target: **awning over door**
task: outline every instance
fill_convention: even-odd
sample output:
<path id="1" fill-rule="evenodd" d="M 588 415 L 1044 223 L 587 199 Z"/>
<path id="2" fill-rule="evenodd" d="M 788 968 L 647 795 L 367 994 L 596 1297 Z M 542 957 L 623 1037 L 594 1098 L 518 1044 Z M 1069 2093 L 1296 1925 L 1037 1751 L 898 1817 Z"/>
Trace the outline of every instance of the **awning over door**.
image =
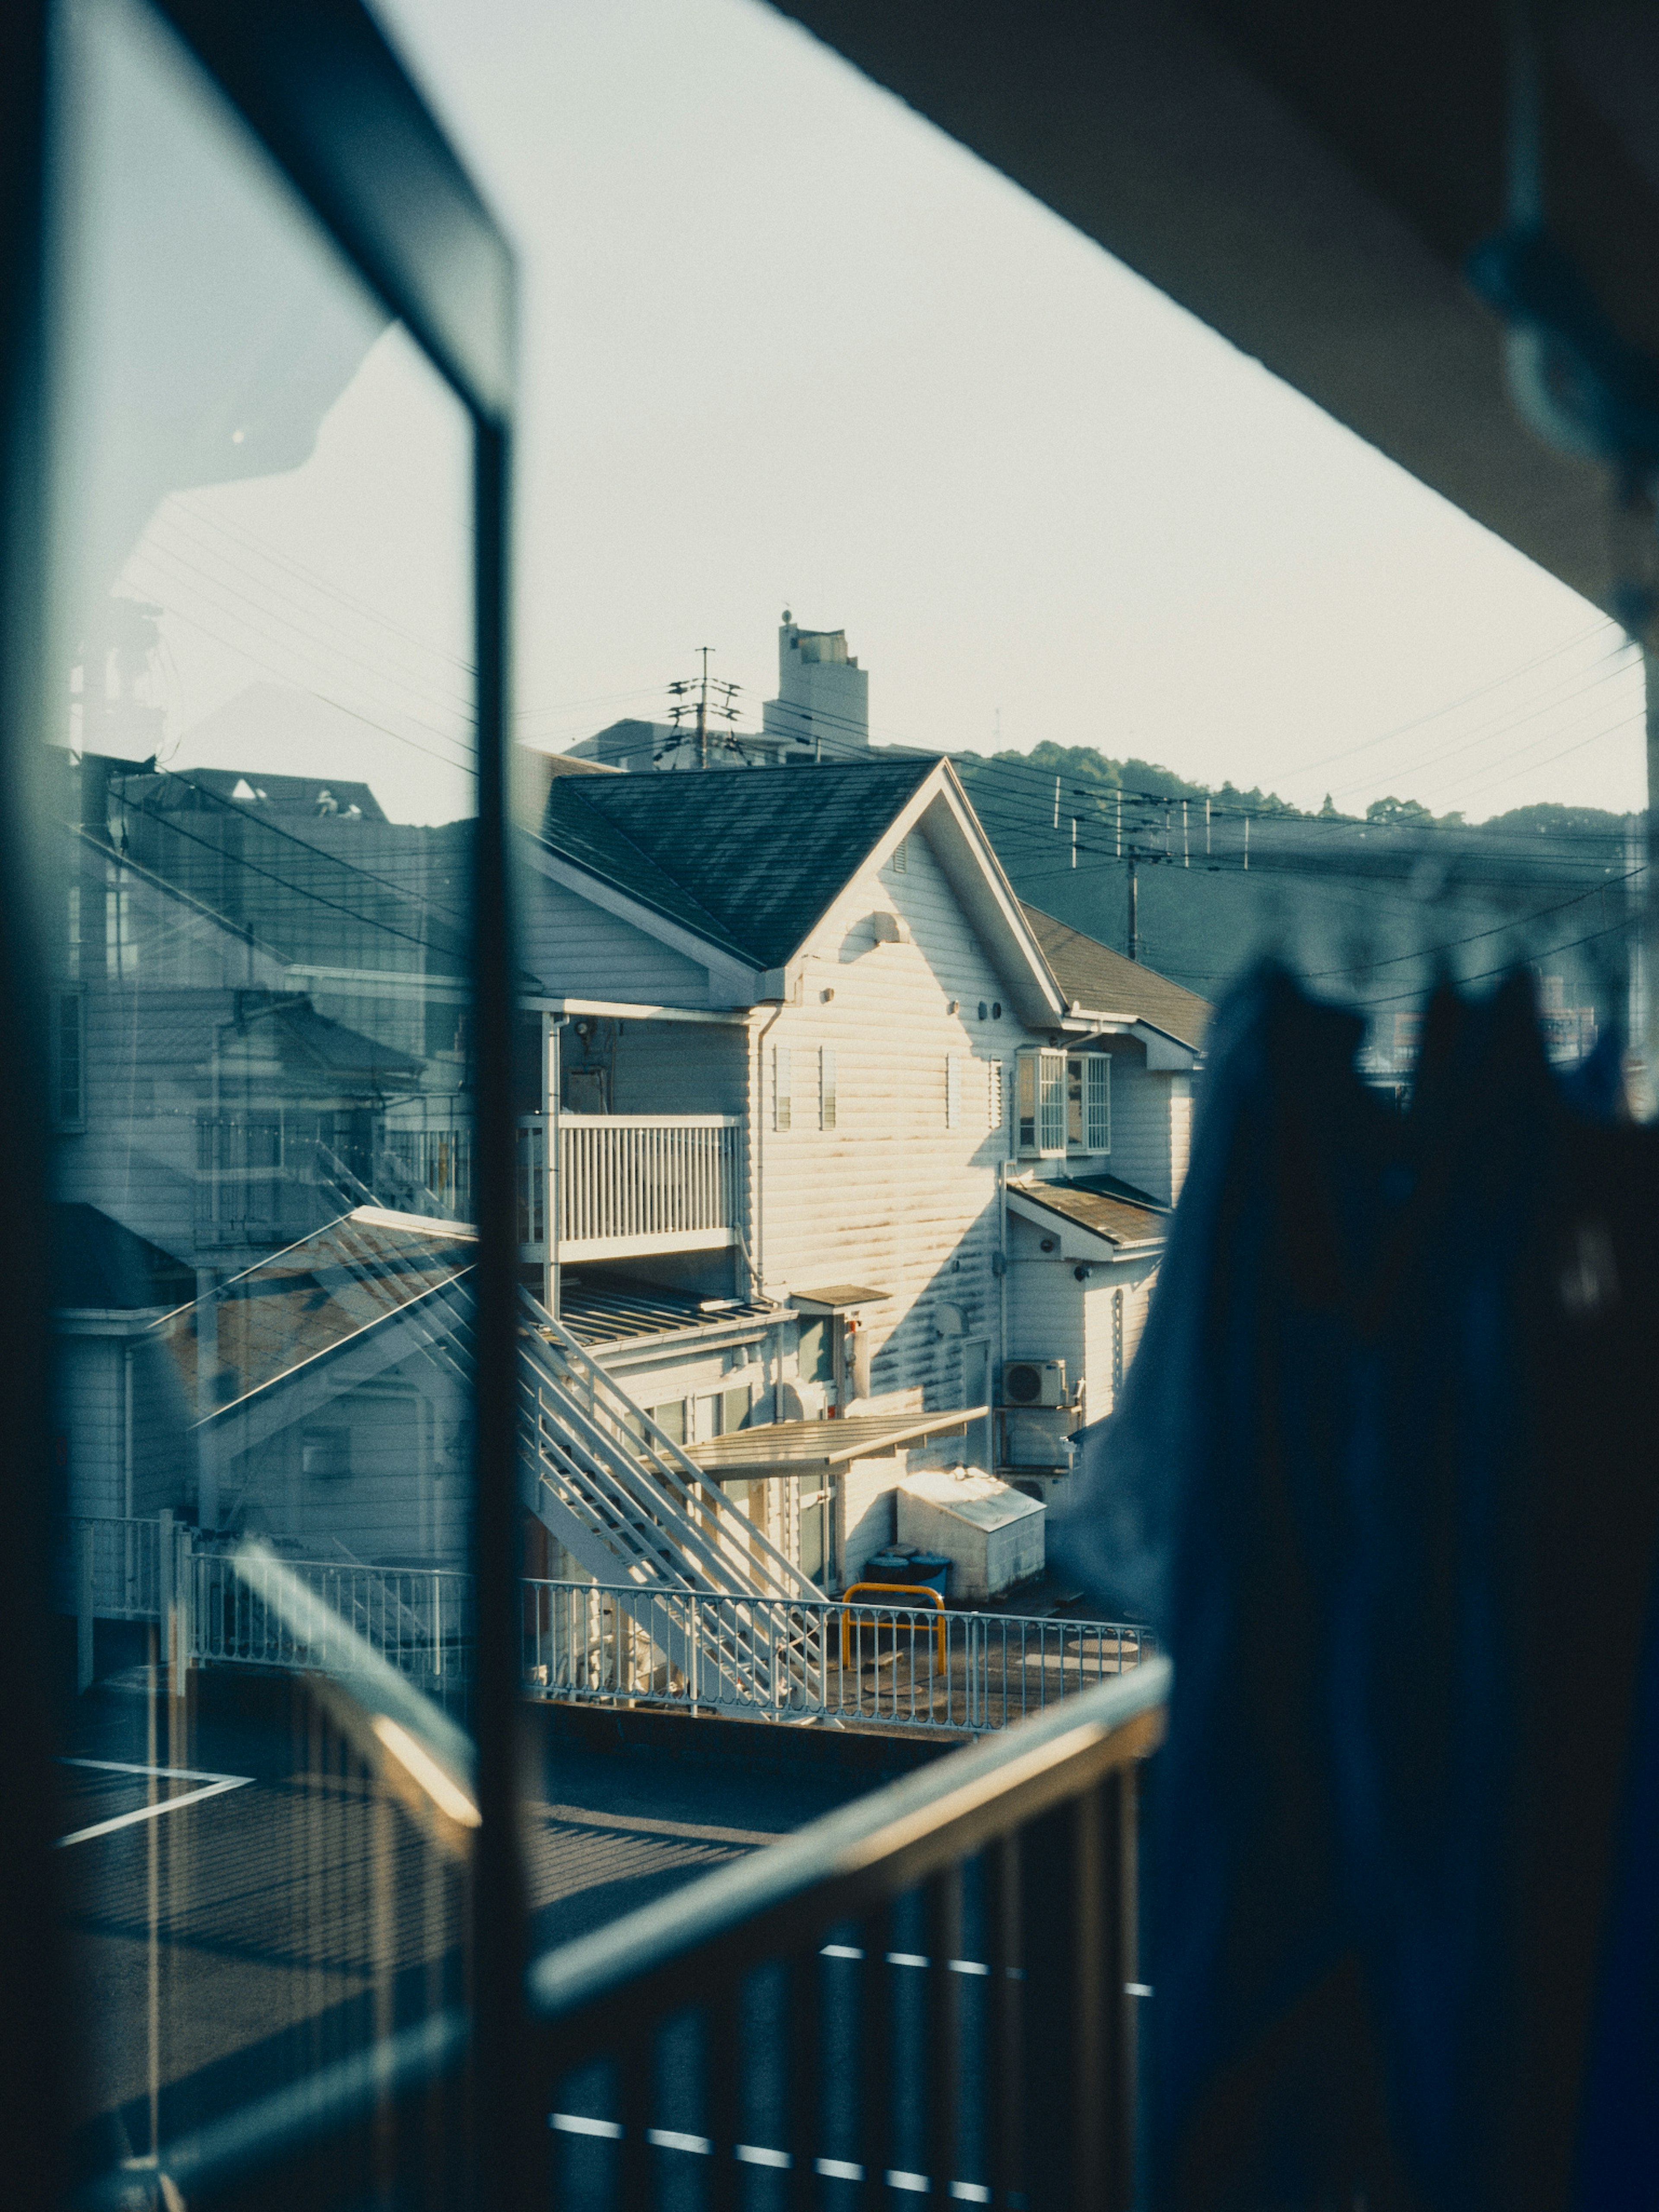
<path id="1" fill-rule="evenodd" d="M 836 1285 L 793 1294 L 789 1303 L 798 1310 L 816 1314 L 833 1314 L 887 1300 L 892 1294 L 882 1289 L 848 1285 Z"/>
<path id="2" fill-rule="evenodd" d="M 966 1429 L 968 1425 L 988 1415 L 988 1406 L 926 1414 L 857 1415 L 846 1418 L 766 1424 L 690 1446 L 690 1455 L 706 1477 L 715 1482 L 817 1475 L 823 1480 L 852 1461 L 894 1452 L 905 1444 Z"/>

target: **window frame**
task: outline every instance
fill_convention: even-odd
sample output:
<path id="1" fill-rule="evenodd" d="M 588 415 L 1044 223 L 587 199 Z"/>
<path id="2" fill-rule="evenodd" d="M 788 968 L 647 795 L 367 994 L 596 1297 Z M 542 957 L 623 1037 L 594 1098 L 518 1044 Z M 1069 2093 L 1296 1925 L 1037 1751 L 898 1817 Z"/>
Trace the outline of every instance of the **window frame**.
<path id="1" fill-rule="evenodd" d="M 1015 1109 L 1012 1134 L 1016 1155 L 1023 1158 L 1066 1158 L 1066 1087 L 1068 1055 L 1062 1048 L 1021 1047 L 1015 1057 Z"/>
<path id="2" fill-rule="evenodd" d="M 468 2079 L 471 2191 L 482 2202 L 520 2202 L 541 2143 L 522 2092 L 526 2043 L 516 1752 L 517 1599 L 520 1541 L 514 1464 L 517 1238 L 512 1042 L 516 1012 L 507 789 L 508 537 L 517 284 L 509 246 L 376 21 L 359 0 L 314 0 L 297 12 L 283 0 L 145 0 L 276 164 L 345 262 L 406 328 L 467 412 L 473 434 L 472 565 L 477 799 L 471 871 L 470 979 L 480 1175 L 476 1188 L 474 1467 L 471 1555 L 477 1611 L 476 1842 L 470 1901 L 471 1997 L 463 2038 L 430 2035 L 415 2073 Z M 0 1017 L 25 1076 L 0 1096 L 8 1161 L 20 1186 L 0 1232 L 0 1285 L 16 1382 L 0 1450 L 9 1540 L 0 1553 L 0 1592 L 22 1668 L 0 1734 L 12 1787 L 0 1802 L 0 1853 L 13 1877 L 0 1923 L 0 1958 L 14 1987 L 63 1987 L 67 1972 L 51 1849 L 56 1789 L 50 1675 L 52 1530 L 64 1471 L 40 1480 L 51 1462 L 50 1301 L 52 1005 L 40 954 L 52 942 L 52 875 L 36 827 L 50 818 L 45 765 L 32 738 L 52 716 L 52 543 L 63 450 L 58 437 L 52 113 L 56 0 L 21 0 L 8 19 L 6 71 L 0 73 L 0 769 L 10 804 L 0 811 L 0 919 L 11 954 L 0 966 Z M 334 2170 L 346 2189 L 366 2130 L 420 2091 L 414 2076 L 391 2105 L 369 2082 L 319 2078 L 302 2130 L 267 2106 L 247 2110 L 237 2139 L 191 2187 L 191 2202 L 289 2200 Z M 69 2146 L 48 2138 L 79 2054 L 46 2021 L 15 2045 L 0 2098 L 21 2145 L 9 2201 L 22 2212 L 57 2204 Z"/>

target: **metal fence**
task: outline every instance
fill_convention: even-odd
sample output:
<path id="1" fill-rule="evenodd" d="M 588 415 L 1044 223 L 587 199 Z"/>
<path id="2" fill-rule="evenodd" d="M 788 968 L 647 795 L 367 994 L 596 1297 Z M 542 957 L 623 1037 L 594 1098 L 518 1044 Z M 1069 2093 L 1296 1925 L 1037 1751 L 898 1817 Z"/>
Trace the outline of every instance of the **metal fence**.
<path id="1" fill-rule="evenodd" d="M 640 1704 L 967 1734 L 1000 1729 L 1132 1668 L 1154 1654 L 1153 1638 L 1134 1625 L 936 1609 L 879 1602 L 738 1598 L 580 1582 L 531 1581 L 525 1584 L 523 1680 L 529 1692 L 566 1701 Z M 772 1660 L 744 1674 L 696 1657 L 731 1644 Z M 822 1655 L 813 1669 L 791 1663 L 802 1650 Z M 674 1651 L 686 1651 L 690 1663 L 674 1664 Z"/>
<path id="2" fill-rule="evenodd" d="M 368 1650 L 412 1679 L 466 1675 L 471 1667 L 471 1576 L 435 1569 L 394 1570 L 356 1564 L 281 1559 L 274 1564 L 301 1583 L 319 1602 L 303 1633 L 267 1597 L 270 1571 L 262 1562 L 228 1553 L 195 1553 L 189 1561 L 189 1650 L 193 1664 L 242 1663 L 349 1674 Z"/>
<path id="3" fill-rule="evenodd" d="M 932 1608 L 873 1601 L 721 1595 L 645 1583 L 527 1580 L 522 1584 L 521 1680 L 526 1694 L 557 1701 L 636 1705 L 779 1719 L 975 1735 L 997 1730 L 1135 1668 L 1156 1651 L 1152 1638 L 1136 1625 Z M 197 1546 L 194 1530 L 169 1520 L 82 1519 L 65 1524 L 59 1560 L 58 1605 L 77 1618 L 79 1684 L 92 1681 L 94 1620 L 175 1621 L 176 1648 L 191 1666 L 247 1665 L 343 1674 L 382 1661 L 447 1707 L 464 1705 L 472 1674 L 471 1577 L 441 1568 L 386 1568 L 357 1562 L 262 1559 Z M 274 1569 L 299 1581 L 318 1602 L 301 1626 L 266 1587 Z"/>

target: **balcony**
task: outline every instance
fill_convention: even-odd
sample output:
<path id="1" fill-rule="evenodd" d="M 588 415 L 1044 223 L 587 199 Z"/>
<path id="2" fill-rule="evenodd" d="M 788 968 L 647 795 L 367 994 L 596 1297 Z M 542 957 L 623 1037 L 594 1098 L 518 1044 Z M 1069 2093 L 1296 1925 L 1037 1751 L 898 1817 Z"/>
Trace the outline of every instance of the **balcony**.
<path id="1" fill-rule="evenodd" d="M 741 1119 L 720 1115 L 557 1115 L 559 1194 L 556 1249 L 560 1262 L 720 1249 L 740 1243 Z M 547 1185 L 546 1116 L 521 1116 L 519 1138 L 520 1243 L 526 1260 L 546 1257 Z"/>

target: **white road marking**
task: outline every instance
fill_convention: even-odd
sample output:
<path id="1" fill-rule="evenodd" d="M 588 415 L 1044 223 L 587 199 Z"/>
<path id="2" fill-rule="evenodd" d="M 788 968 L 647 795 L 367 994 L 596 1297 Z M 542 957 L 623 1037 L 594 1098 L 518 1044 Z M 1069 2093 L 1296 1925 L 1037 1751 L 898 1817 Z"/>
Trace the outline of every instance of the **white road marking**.
<path id="1" fill-rule="evenodd" d="M 253 1783 L 255 1778 L 76 1757 L 64 1757 L 58 1762 L 72 1766 L 143 1778 L 192 1781 L 206 1785 L 89 1826 L 56 1839 L 56 1847 L 64 1848 L 147 1820 Z"/>

